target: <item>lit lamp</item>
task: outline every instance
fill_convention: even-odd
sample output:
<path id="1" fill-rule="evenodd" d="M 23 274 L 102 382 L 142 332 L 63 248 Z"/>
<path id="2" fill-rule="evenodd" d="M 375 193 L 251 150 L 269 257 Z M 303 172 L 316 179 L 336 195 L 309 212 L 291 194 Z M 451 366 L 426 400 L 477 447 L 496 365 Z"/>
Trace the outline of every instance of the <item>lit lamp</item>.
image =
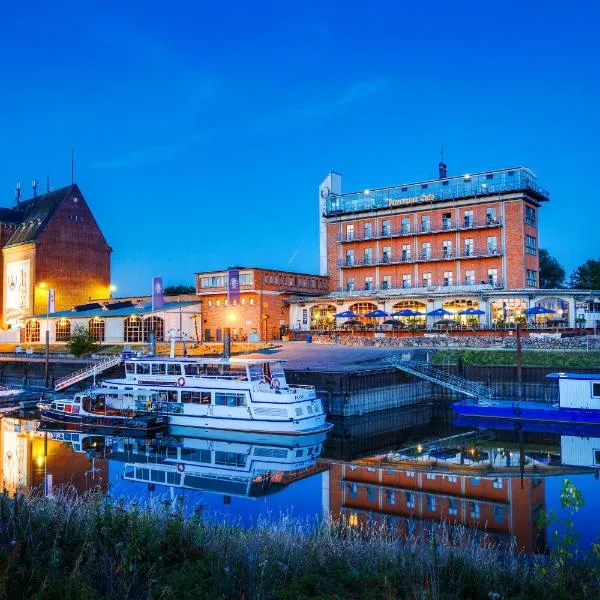
<path id="1" fill-rule="evenodd" d="M 112 294 L 117 290 L 117 286 L 115 284 L 111 284 L 109 287 L 109 291 L 110 291 L 109 297 L 113 298 L 112 297 Z"/>
<path id="2" fill-rule="evenodd" d="M 227 321 L 231 323 L 235 322 L 237 320 L 237 316 L 235 312 L 231 311 L 229 311 L 226 316 Z"/>

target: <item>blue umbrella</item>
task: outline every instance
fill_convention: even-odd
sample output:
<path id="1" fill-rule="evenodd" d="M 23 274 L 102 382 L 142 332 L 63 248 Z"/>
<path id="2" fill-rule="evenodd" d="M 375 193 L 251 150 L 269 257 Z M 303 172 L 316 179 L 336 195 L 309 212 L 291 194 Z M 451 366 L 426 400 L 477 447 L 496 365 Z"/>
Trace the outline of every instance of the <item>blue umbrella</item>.
<path id="1" fill-rule="evenodd" d="M 343 312 L 336 314 L 336 318 L 355 318 L 360 316 L 352 311 L 348 310 Z"/>
<path id="2" fill-rule="evenodd" d="M 535 306 L 525 310 L 524 313 L 529 316 L 530 315 L 554 314 L 557 311 L 543 307 L 539 306 Z"/>
<path id="3" fill-rule="evenodd" d="M 411 309 L 404 309 L 399 311 L 392 313 L 392 316 L 409 317 L 423 316 L 423 314 L 417 311 L 415 311 Z"/>
<path id="4" fill-rule="evenodd" d="M 387 312 L 386 312 L 382 310 L 378 309 L 364 314 L 364 317 L 373 318 L 385 317 L 390 316 Z"/>
<path id="5" fill-rule="evenodd" d="M 438 308 L 427 313 L 426 312 L 427 316 L 440 317 L 451 315 L 454 314 L 442 308 Z"/>
<path id="6" fill-rule="evenodd" d="M 462 311 L 458 312 L 458 315 L 477 316 L 485 314 L 485 311 L 471 307 L 468 308 Z"/>

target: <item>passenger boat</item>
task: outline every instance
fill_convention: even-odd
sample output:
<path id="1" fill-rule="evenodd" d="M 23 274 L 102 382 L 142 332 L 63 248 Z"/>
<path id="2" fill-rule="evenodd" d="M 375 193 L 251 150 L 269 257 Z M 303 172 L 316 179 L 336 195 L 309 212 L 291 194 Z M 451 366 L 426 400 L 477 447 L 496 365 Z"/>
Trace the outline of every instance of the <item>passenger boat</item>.
<path id="1" fill-rule="evenodd" d="M 46 422 L 68 424 L 87 429 L 140 431 L 145 432 L 158 431 L 166 429 L 168 424 L 167 417 L 157 411 L 152 403 L 152 398 L 147 394 L 121 394 L 113 392 L 108 399 L 107 390 L 97 389 L 75 394 L 73 397 L 56 399 L 48 403 L 41 402 L 37 404 L 42 420 Z M 139 402 L 142 396 L 143 405 L 137 409 L 134 402 Z M 126 407 L 117 407 L 118 398 L 121 398 L 121 404 L 125 403 Z"/>
<path id="2" fill-rule="evenodd" d="M 152 404 L 167 413 L 170 426 L 187 426 L 262 434 L 266 433 L 297 436 L 322 433 L 332 428 L 331 424 L 326 422 L 324 409 L 312 386 L 288 384 L 281 360 L 271 359 L 153 357 L 138 357 L 125 360 L 125 378 L 103 380 L 101 387 L 109 397 L 113 392 L 146 390 L 156 394 L 159 399 Z"/>
<path id="3" fill-rule="evenodd" d="M 518 422 L 531 422 L 536 421 L 558 423 L 587 425 L 600 424 L 600 374 L 551 373 L 546 378 L 558 380 L 559 392 L 559 402 L 554 404 L 546 402 L 510 401 L 503 400 L 491 401 L 466 400 L 452 405 L 454 412 L 461 417 L 475 417 L 483 419 L 506 419 Z"/>

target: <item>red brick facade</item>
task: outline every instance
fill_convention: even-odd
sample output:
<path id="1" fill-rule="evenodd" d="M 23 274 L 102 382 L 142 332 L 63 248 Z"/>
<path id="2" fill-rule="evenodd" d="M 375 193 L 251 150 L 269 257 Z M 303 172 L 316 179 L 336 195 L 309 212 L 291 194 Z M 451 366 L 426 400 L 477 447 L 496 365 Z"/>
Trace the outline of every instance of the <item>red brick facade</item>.
<path id="1" fill-rule="evenodd" d="M 274 270 L 254 268 L 240 268 L 240 300 L 230 305 L 226 299 L 227 271 L 196 273 L 196 285 L 197 295 L 202 299 L 202 332 L 198 334 L 206 341 L 221 341 L 224 327 L 231 328 L 233 339 L 247 340 L 250 334 L 258 334 L 262 341 L 280 339 L 282 326 L 287 326 L 289 322 L 289 306 L 284 303 L 285 299 L 291 296 L 325 294 L 328 288 L 327 277 Z"/>

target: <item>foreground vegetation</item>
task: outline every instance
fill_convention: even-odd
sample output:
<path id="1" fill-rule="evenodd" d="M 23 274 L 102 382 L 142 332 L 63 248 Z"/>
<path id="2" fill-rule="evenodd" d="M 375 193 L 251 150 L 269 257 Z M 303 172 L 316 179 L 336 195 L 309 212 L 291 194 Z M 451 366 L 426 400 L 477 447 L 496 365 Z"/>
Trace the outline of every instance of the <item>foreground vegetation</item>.
<path id="1" fill-rule="evenodd" d="M 600 351 L 592 351 L 522 350 L 522 366 L 543 367 L 561 369 L 584 367 L 600 367 Z M 447 364 L 460 364 L 471 366 L 516 366 L 517 350 L 459 349 L 437 350 L 432 357 L 432 363 L 440 365 Z"/>
<path id="2" fill-rule="evenodd" d="M 468 530 L 452 530 L 441 526 L 428 543 L 418 539 L 400 540 L 382 531 L 360 531 L 328 523 L 312 529 L 301 523 L 286 521 L 258 523 L 253 529 L 207 523 L 199 509 L 185 519 L 180 507 L 162 503 L 152 507 L 125 508 L 94 495 L 83 496 L 63 492 L 50 500 L 30 495 L 10 499 L 6 494 L 0 495 L 0 597 L 46 599 L 147 598 L 182 600 L 196 598 L 292 599 L 296 598 L 351 599 L 405 598 L 410 599 L 498 598 L 513 599 L 597 597 L 598 563 L 583 560 L 573 561 L 567 553 L 533 558 L 513 552 L 502 552 L 473 540 Z"/>

